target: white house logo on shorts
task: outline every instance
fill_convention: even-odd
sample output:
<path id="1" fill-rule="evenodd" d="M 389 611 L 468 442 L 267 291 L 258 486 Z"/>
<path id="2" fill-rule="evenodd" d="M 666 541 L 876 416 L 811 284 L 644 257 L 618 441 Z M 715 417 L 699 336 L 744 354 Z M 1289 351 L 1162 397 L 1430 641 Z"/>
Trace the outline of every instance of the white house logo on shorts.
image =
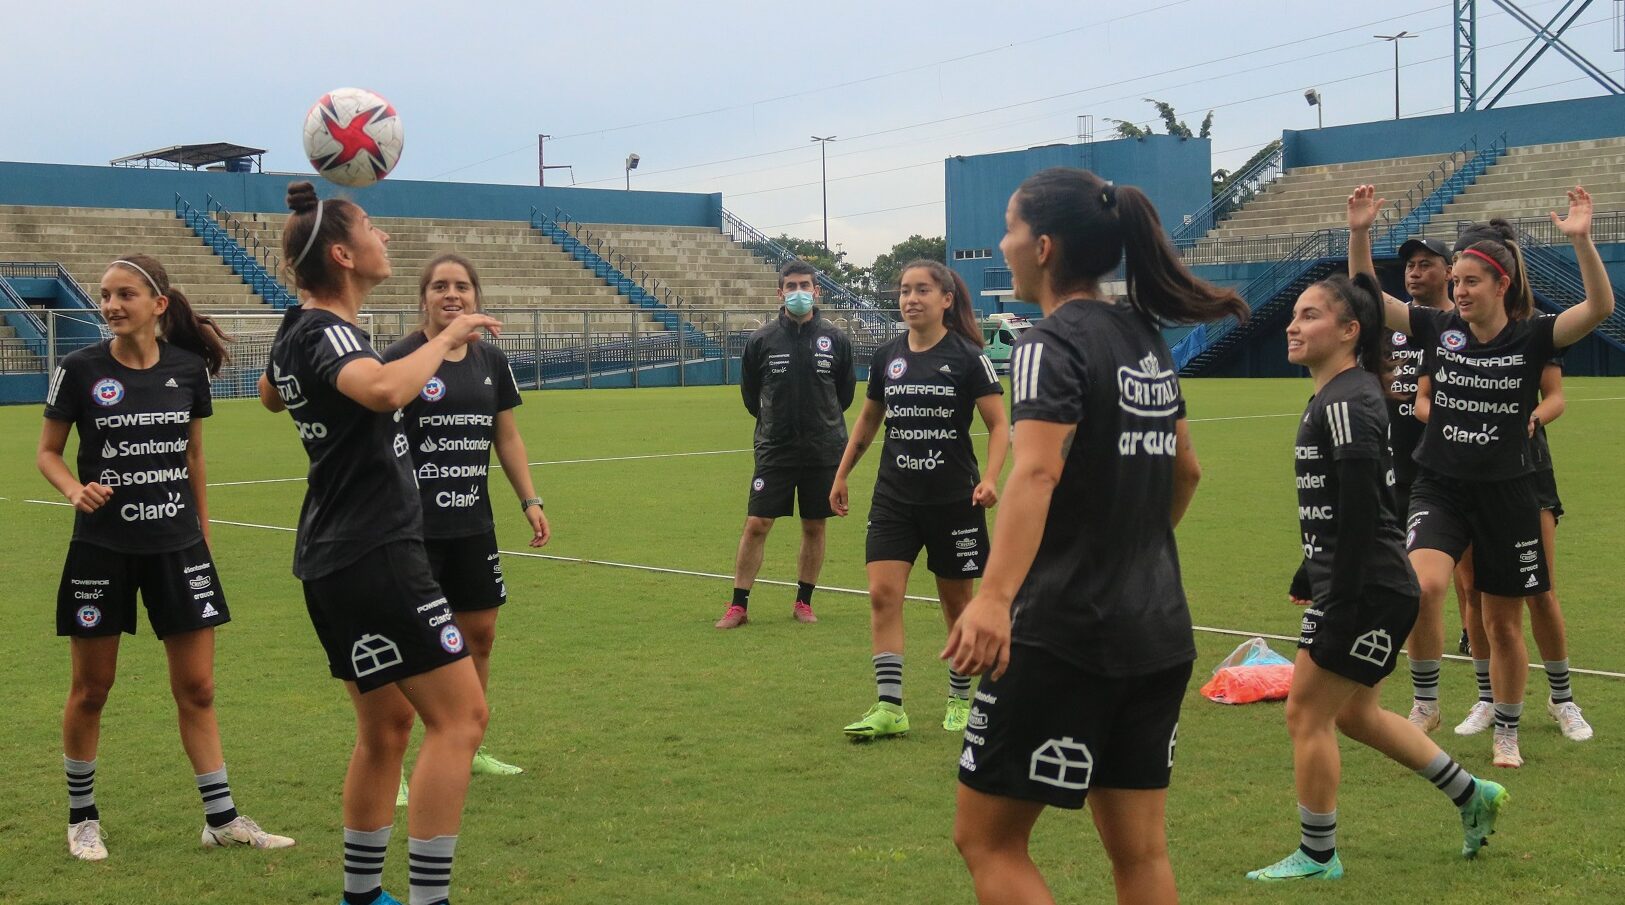
<path id="1" fill-rule="evenodd" d="M 1373 664 L 1379 667 L 1385 667 L 1392 653 L 1393 648 L 1391 636 L 1384 630 L 1376 629 L 1359 636 L 1350 651 L 1350 656 Z"/>
<path id="2" fill-rule="evenodd" d="M 1034 750 L 1030 761 L 1029 780 L 1072 790 L 1087 790 L 1092 776 L 1093 757 L 1086 745 L 1067 736 L 1059 739 L 1051 739 Z"/>
<path id="3" fill-rule="evenodd" d="M 464 640 L 456 624 L 447 624 L 440 629 L 440 644 L 445 651 L 452 654 L 460 653 L 464 647 Z"/>
<path id="4" fill-rule="evenodd" d="M 399 647 L 388 638 L 377 634 L 368 633 L 363 635 L 352 645 L 351 658 L 356 677 L 360 678 L 400 664 L 403 660 Z"/>
<path id="5" fill-rule="evenodd" d="M 93 384 L 92 393 L 94 401 L 101 406 L 108 407 L 118 404 L 125 397 L 125 390 L 123 386 L 118 380 L 111 378 L 104 378 Z"/>
<path id="6" fill-rule="evenodd" d="M 429 379 L 420 394 L 425 401 L 436 402 L 445 397 L 447 387 L 444 381 L 438 375 Z"/>
<path id="7" fill-rule="evenodd" d="M 92 628 L 98 625 L 102 620 L 102 611 L 94 605 L 84 605 L 76 613 L 76 620 L 81 627 Z"/>
<path id="8" fill-rule="evenodd" d="M 757 492 L 763 491 L 765 485 L 765 480 L 757 476 L 752 483 L 752 489 Z"/>
<path id="9" fill-rule="evenodd" d="M 899 379 L 906 373 L 907 367 L 907 361 L 900 357 L 891 361 L 888 366 L 887 371 L 889 378 L 894 380 Z"/>
<path id="10" fill-rule="evenodd" d="M 1149 352 L 1134 366 L 1120 366 L 1116 372 L 1120 393 L 1119 407 L 1125 412 L 1148 417 L 1165 417 L 1178 412 L 1179 391 L 1177 377 L 1174 371 L 1163 367 L 1155 355 Z"/>
<path id="11" fill-rule="evenodd" d="M 816 341 L 816 346 L 819 351 L 824 352 L 830 352 L 832 348 L 832 340 L 827 336 L 819 336 Z"/>
<path id="12" fill-rule="evenodd" d="M 1453 329 L 1445 331 L 1441 334 L 1440 339 L 1445 348 L 1451 351 L 1458 351 L 1467 345 L 1467 337 L 1462 331 Z"/>
<path id="13" fill-rule="evenodd" d="M 1394 331 L 1391 338 L 1392 344 L 1395 348 L 1407 346 L 1408 338 L 1405 333 L 1398 331 Z"/>

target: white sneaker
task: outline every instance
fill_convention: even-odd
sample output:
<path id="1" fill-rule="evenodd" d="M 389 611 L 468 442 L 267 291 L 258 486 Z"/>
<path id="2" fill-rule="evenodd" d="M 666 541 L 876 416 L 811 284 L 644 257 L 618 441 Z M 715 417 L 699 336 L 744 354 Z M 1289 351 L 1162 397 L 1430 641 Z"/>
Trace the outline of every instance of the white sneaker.
<path id="1" fill-rule="evenodd" d="M 1505 768 L 1518 768 L 1522 766 L 1524 761 L 1519 750 L 1519 741 L 1516 733 L 1497 730 L 1494 734 L 1492 746 L 1493 755 L 1492 760 L 1493 766 Z"/>
<path id="2" fill-rule="evenodd" d="M 1414 701 L 1408 720 L 1419 727 L 1425 733 L 1430 733 L 1435 730 L 1441 725 L 1442 719 L 1440 705 L 1436 702 Z"/>
<path id="3" fill-rule="evenodd" d="M 1575 742 L 1590 740 L 1593 736 L 1593 729 L 1583 716 L 1580 707 L 1571 701 L 1557 704 L 1548 699 L 1547 706 L 1548 713 L 1556 720 L 1564 737 Z"/>
<path id="4" fill-rule="evenodd" d="M 240 816 L 223 827 L 215 828 L 206 825 L 202 832 L 201 841 L 204 847 L 224 847 L 236 845 L 245 845 L 260 849 L 279 849 L 293 846 L 296 842 L 292 838 L 271 834 L 263 830 L 255 821 L 245 816 Z"/>
<path id="5" fill-rule="evenodd" d="M 93 819 L 70 825 L 67 831 L 67 838 L 70 855 L 77 859 L 87 861 L 101 861 L 107 859 L 108 852 L 103 841 L 104 835 L 98 820 Z"/>
<path id="6" fill-rule="evenodd" d="M 1478 734 L 1490 727 L 1494 720 L 1494 707 L 1491 702 L 1477 701 L 1472 707 L 1464 720 L 1455 727 L 1454 732 L 1460 736 L 1468 736 Z"/>

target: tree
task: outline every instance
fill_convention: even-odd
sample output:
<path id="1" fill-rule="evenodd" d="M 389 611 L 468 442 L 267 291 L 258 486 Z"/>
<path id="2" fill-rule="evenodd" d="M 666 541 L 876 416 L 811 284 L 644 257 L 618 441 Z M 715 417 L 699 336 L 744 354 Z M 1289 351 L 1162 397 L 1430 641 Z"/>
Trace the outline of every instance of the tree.
<path id="1" fill-rule="evenodd" d="M 1197 133 L 1193 133 L 1189 126 L 1183 121 L 1179 119 L 1174 108 L 1170 103 L 1146 97 L 1145 102 L 1152 104 L 1164 124 L 1168 135 L 1184 139 L 1211 137 L 1214 113 L 1211 109 L 1202 122 Z M 1150 124 L 1143 126 L 1123 120 L 1107 119 L 1107 122 L 1115 124 L 1115 132 L 1119 138 L 1130 139 L 1139 139 L 1155 134 L 1154 130 Z"/>
<path id="2" fill-rule="evenodd" d="M 1154 134 L 1150 127 L 1142 127 L 1134 123 L 1123 120 L 1112 119 L 1108 118 L 1107 121 L 1115 124 L 1115 131 L 1119 138 L 1128 139 L 1140 139 Z"/>
<path id="3" fill-rule="evenodd" d="M 825 247 L 821 241 L 801 239 L 783 233 L 772 240 L 825 274 L 837 283 L 859 293 L 868 291 L 870 284 L 868 269 L 853 266 L 847 262 L 845 252 L 833 252 Z"/>
<path id="4" fill-rule="evenodd" d="M 922 259 L 946 263 L 947 251 L 945 236 L 927 238 L 915 234 L 907 239 L 894 245 L 890 251 L 879 255 L 869 269 L 869 276 L 875 289 L 883 292 L 895 289 L 902 275 L 901 268 L 911 261 Z"/>
<path id="5" fill-rule="evenodd" d="M 1246 172 L 1261 161 L 1277 151 L 1281 145 L 1280 140 L 1273 140 L 1264 146 L 1235 171 L 1217 170 L 1213 173 L 1213 195 L 1216 197 L 1229 189 L 1235 178 Z M 1251 192 L 1246 198 L 1251 198 Z"/>

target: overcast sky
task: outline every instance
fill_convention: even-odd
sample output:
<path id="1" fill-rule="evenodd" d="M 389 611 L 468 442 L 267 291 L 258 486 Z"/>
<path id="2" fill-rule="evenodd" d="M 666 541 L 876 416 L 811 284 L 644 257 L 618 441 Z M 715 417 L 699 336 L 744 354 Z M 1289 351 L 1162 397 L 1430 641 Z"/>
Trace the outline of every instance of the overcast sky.
<path id="1" fill-rule="evenodd" d="M 536 184 L 536 133 L 549 132 L 548 163 L 572 164 L 576 185 L 618 189 L 627 152 L 640 153 L 634 188 L 723 192 L 726 206 L 768 232 L 816 238 L 821 230 L 818 135 L 838 136 L 828 148 L 830 239 L 860 265 L 909 235 L 943 233 L 943 158 L 1077 139 L 1078 115 L 1092 115 L 1097 138 L 1112 129 L 1107 119 L 1152 120 L 1146 96 L 1172 101 L 1193 128 L 1213 108 L 1215 166 L 1233 167 L 1285 128 L 1312 128 L 1316 120 L 1301 91 L 1320 87 L 1328 126 L 1393 116 L 1393 52 L 1371 35 L 1407 29 L 1421 37 L 1402 43 L 1402 113 L 1408 117 L 1452 109 L 1451 2 L 1430 0 L 1126 0 L 1122 2 L 819 2 L 460 2 L 131 3 L 123 1 L 9 4 L 0 73 L 6 112 L 0 159 L 85 164 L 172 144 L 223 140 L 267 148 L 267 170 L 309 170 L 299 145 L 303 114 L 324 90 L 353 84 L 381 92 L 400 110 L 408 138 L 396 178 Z M 1554 53 L 1546 54 L 1503 105 L 1598 94 L 1598 86 Z M 1480 3 L 1481 86 L 1488 82 L 1530 35 L 1492 3 Z M 1567 35 L 1575 47 L 1618 78 L 1613 0 L 1601 0 Z M 1561 7 L 1561 0 L 1521 4 L 1543 22 Z M 571 171 L 553 170 L 548 182 L 570 185 Z"/>

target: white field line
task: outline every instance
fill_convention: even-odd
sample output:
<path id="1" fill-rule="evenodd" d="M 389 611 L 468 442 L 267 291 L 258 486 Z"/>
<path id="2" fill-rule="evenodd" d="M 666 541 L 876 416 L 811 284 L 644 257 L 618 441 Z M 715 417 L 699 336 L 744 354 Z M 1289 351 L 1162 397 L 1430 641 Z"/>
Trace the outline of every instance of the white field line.
<path id="1" fill-rule="evenodd" d="M 659 574 L 732 581 L 734 576 L 729 574 L 681 569 L 650 565 L 521 551 L 499 550 L 503 556 L 544 560 L 567 563 L 625 569 Z M 1277 641 L 1296 642 L 1296 637 L 1260 632 L 1195 625 L 1194 630 L 1206 633 L 1240 637 L 1261 637 Z M 210 518 L 212 524 L 294 533 L 295 528 L 225 520 Z M 818 591 L 868 597 L 868 590 L 819 584 Z M 1625 672 L 1618 672 L 1571 667 L 1570 672 L 1609 678 L 1625 679 Z M 754 583 L 786 587 L 796 587 L 796 582 L 758 578 Z M 27 499 L 22 502 L 71 508 L 67 502 Z M 930 604 L 939 603 L 935 598 L 919 595 L 905 595 L 905 599 Z M 1472 658 L 1453 654 L 1446 654 L 1443 659 L 1471 662 Z M 1529 667 L 1536 670 L 1543 669 L 1543 664 L 1530 663 Z"/>

